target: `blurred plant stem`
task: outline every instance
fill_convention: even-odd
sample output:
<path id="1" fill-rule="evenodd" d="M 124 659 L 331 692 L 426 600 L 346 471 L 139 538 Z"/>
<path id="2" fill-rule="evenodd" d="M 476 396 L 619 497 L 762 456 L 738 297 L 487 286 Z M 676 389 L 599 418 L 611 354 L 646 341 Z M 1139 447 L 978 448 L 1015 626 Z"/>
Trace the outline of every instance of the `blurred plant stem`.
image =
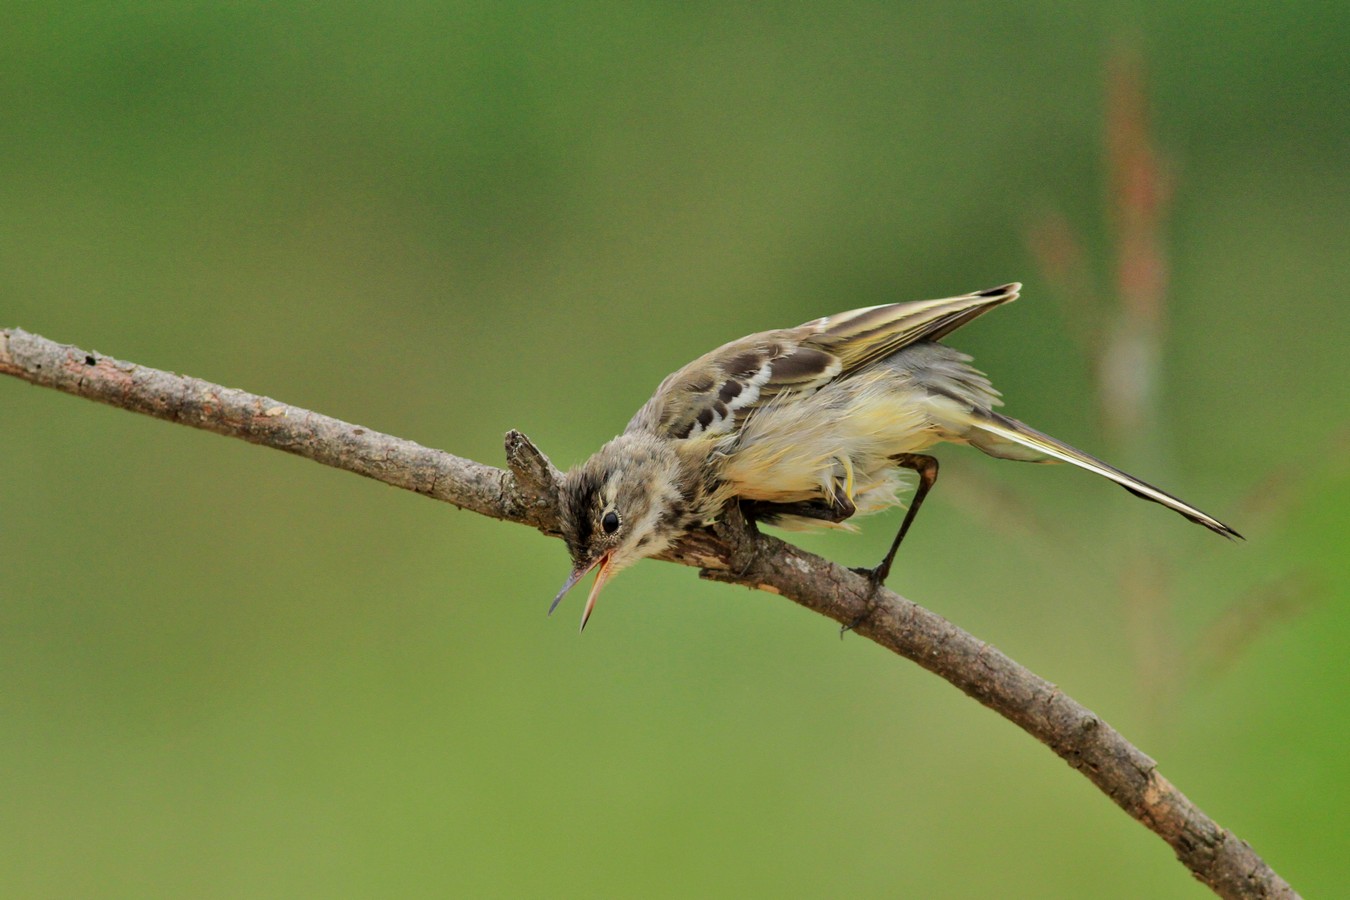
<path id="1" fill-rule="evenodd" d="M 1068 326 L 1094 373 L 1098 417 L 1112 456 L 1134 471 L 1159 472 L 1168 469 L 1167 434 L 1159 408 L 1163 352 L 1169 321 L 1165 227 L 1177 181 L 1152 135 L 1142 55 L 1128 45 L 1114 52 L 1107 65 L 1104 141 L 1107 225 L 1113 240 L 1110 290 L 1099 289 L 1084 243 L 1063 213 L 1052 212 L 1028 228 L 1028 243 L 1046 282 L 1062 299 Z M 1120 529 L 1124 538 L 1118 545 L 1119 597 L 1140 698 L 1150 722 L 1165 729 L 1171 720 L 1188 675 L 1202 668 L 1213 672 L 1225 667 L 1267 629 L 1307 606 L 1290 599 L 1291 591 L 1277 584 L 1234 601 L 1192 640 L 1183 639 L 1177 618 L 1179 596 L 1174 555 L 1139 527 Z M 1293 502 L 1286 469 L 1277 468 L 1262 482 L 1264 503 L 1283 509 Z M 1210 661 L 1199 667 L 1190 663 L 1197 658 Z M 1272 500 L 1281 483 L 1284 493 Z"/>

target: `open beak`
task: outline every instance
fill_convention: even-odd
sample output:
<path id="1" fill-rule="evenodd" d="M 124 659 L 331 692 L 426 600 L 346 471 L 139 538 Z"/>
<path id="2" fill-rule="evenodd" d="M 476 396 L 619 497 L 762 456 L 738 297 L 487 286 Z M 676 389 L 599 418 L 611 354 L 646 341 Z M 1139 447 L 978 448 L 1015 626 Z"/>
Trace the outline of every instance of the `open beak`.
<path id="1" fill-rule="evenodd" d="M 600 591 L 608 578 L 609 555 L 605 554 L 584 566 L 574 569 L 569 577 L 553 600 L 549 608 L 549 615 L 551 615 L 565 595 L 584 577 L 593 569 L 598 569 L 595 581 L 589 593 L 581 621 L 580 629 L 584 631 L 587 622 L 591 614 Z"/>

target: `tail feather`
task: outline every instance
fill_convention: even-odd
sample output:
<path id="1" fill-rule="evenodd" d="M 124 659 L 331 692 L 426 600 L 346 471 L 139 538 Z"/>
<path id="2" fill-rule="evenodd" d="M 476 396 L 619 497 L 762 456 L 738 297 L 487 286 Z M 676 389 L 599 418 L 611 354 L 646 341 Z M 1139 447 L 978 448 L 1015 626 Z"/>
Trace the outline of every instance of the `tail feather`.
<path id="1" fill-rule="evenodd" d="M 1112 480 L 1134 495 L 1167 507 L 1188 519 L 1230 539 L 1242 537 L 1238 532 L 1218 520 L 1174 496 L 1134 477 L 1092 456 L 1009 417 L 988 410 L 975 410 L 972 414 L 972 423 L 976 428 L 997 438 L 1061 461 L 1067 462 Z M 992 455 L 1018 459 L 1027 459 L 1022 451 L 1005 452 L 994 446 L 982 446 L 977 438 L 971 442 Z"/>

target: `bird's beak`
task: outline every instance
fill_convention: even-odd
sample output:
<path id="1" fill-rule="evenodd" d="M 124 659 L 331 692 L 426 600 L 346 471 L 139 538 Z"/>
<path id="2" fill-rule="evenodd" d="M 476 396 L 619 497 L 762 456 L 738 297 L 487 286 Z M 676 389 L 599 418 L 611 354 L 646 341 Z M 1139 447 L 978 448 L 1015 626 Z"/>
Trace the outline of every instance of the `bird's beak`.
<path id="1" fill-rule="evenodd" d="M 587 574 L 593 569 L 598 569 L 595 581 L 590 592 L 584 609 L 580 629 L 584 629 L 593 609 L 599 593 L 608 578 L 608 572 L 609 554 L 605 554 L 590 563 L 575 568 L 551 603 L 549 610 L 549 616 L 568 592 Z"/>

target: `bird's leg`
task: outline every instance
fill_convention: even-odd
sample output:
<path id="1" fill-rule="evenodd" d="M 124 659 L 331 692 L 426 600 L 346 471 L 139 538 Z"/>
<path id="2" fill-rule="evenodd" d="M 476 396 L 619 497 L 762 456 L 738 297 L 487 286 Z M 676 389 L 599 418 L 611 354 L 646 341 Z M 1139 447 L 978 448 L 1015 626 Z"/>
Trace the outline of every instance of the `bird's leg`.
<path id="1" fill-rule="evenodd" d="M 937 458 L 922 454 L 904 453 L 891 458 L 900 466 L 918 472 L 919 481 L 904 518 L 888 552 L 880 564 L 872 568 L 860 568 L 852 570 L 866 576 L 872 584 L 872 596 L 883 585 L 889 574 L 896 552 L 912 524 L 923 501 L 937 480 L 939 467 Z M 857 626 L 871 612 L 869 599 L 869 611 L 841 628 L 841 634 Z"/>
<path id="2" fill-rule="evenodd" d="M 795 517 L 808 518 L 831 523 L 839 523 L 851 517 L 856 511 L 856 507 L 850 499 L 842 494 L 836 494 L 829 500 L 814 500 L 789 503 L 775 503 L 764 501 L 743 501 L 742 508 L 749 518 L 771 524 L 783 517 Z"/>
<path id="3" fill-rule="evenodd" d="M 754 546 L 758 549 L 759 523 L 774 524 L 784 517 L 799 517 L 834 523 L 846 520 L 856 512 L 856 508 L 849 496 L 836 492 L 829 501 L 817 500 L 783 503 L 743 500 L 732 502 L 741 515 L 746 530 L 753 540 Z"/>
<path id="4" fill-rule="evenodd" d="M 886 581 L 897 551 L 913 522 L 926 496 L 937 480 L 939 468 L 938 460 L 929 455 L 906 453 L 892 457 L 899 466 L 917 471 L 919 477 L 919 481 L 904 518 L 885 558 L 875 568 L 862 570 L 876 586 L 880 586 Z"/>

